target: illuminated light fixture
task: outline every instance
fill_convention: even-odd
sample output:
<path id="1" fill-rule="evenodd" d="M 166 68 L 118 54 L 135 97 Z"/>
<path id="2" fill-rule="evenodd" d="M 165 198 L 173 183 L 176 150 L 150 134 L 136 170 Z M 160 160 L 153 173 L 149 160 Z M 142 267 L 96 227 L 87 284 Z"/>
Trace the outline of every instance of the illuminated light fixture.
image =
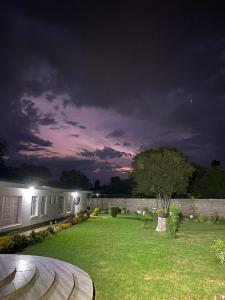
<path id="1" fill-rule="evenodd" d="M 97 193 L 96 196 L 99 197 L 99 193 Z"/>
<path id="2" fill-rule="evenodd" d="M 76 199 L 79 195 L 79 194 L 77 191 L 73 193 L 73 195 Z"/>
<path id="3" fill-rule="evenodd" d="M 34 186 L 30 186 L 29 189 L 30 192 L 34 192 L 35 190 Z"/>

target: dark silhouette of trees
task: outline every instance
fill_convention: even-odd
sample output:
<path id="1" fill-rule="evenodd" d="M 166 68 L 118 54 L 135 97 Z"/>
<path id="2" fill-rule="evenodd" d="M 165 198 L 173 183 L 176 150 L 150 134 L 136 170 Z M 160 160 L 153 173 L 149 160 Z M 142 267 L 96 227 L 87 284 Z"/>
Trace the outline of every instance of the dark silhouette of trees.
<path id="1" fill-rule="evenodd" d="M 118 176 L 113 176 L 115 177 L 111 177 L 110 184 L 108 185 L 104 185 L 102 188 L 102 193 L 103 193 L 109 196 L 131 196 L 132 190 L 132 179 L 130 178 L 126 179 L 122 179 Z"/>
<path id="2" fill-rule="evenodd" d="M 62 172 L 60 177 L 60 181 L 65 184 L 69 187 L 74 188 L 79 188 L 88 189 L 89 187 L 89 180 L 87 176 L 83 174 L 79 171 L 73 169 L 71 170 Z"/>
<path id="3" fill-rule="evenodd" d="M 221 164 L 219 160 L 213 160 L 211 163 L 211 167 L 218 168 L 222 167 L 221 166 Z"/>
<path id="4" fill-rule="evenodd" d="M 221 168 L 216 167 L 207 168 L 204 174 L 200 179 L 195 181 L 193 186 L 192 189 L 192 194 L 197 198 L 225 198 L 225 171 Z"/>
<path id="5" fill-rule="evenodd" d="M 45 166 L 34 165 L 28 164 L 23 164 L 17 167 L 8 167 L 7 175 L 9 179 L 17 180 L 21 182 L 39 184 L 46 183 L 50 180 L 52 176 L 51 172 L 49 168 Z"/>
<path id="6" fill-rule="evenodd" d="M 99 192 L 101 191 L 101 185 L 100 180 L 96 179 L 98 180 L 95 180 L 94 185 L 92 189 L 94 190 L 92 191 Z"/>

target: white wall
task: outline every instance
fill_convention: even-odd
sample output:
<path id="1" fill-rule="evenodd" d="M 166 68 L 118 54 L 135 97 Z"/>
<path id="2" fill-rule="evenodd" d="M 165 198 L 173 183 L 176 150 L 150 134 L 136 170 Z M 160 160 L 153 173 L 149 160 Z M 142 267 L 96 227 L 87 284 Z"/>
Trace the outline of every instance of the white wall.
<path id="1" fill-rule="evenodd" d="M 0 196 L 18 196 L 22 197 L 21 206 L 19 209 L 19 224 L 14 224 L 10 226 L 5 226 L 0 227 L 0 232 L 5 232 L 10 230 L 24 227 L 46 222 L 49 221 L 68 216 L 74 213 L 74 206 L 73 202 L 74 192 L 61 189 L 47 188 L 39 188 L 32 191 L 27 187 L 22 187 L 10 186 L 1 182 L 0 183 Z M 76 206 L 76 213 L 87 209 L 87 192 L 78 191 L 81 199 L 80 204 Z M 64 196 L 64 208 L 63 213 L 59 214 L 58 203 L 58 197 L 56 203 L 50 204 L 50 196 Z M 37 196 L 38 202 L 38 211 L 37 216 L 31 216 L 31 202 L 32 196 Z M 41 200 L 42 196 L 47 196 L 47 213 L 41 216 Z M 66 198 L 69 199 L 71 211 L 66 213 Z"/>

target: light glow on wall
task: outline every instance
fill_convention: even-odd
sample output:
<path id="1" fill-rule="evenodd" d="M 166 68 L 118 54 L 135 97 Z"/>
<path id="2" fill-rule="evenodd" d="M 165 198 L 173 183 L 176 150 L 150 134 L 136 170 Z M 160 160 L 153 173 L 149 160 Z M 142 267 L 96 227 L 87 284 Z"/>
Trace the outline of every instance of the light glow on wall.
<path id="1" fill-rule="evenodd" d="M 30 193 L 33 193 L 35 190 L 34 186 L 30 186 L 29 189 Z"/>
<path id="2" fill-rule="evenodd" d="M 75 191 L 77 192 L 73 192 L 73 197 L 77 198 L 78 197 L 80 196 L 79 192 Z"/>

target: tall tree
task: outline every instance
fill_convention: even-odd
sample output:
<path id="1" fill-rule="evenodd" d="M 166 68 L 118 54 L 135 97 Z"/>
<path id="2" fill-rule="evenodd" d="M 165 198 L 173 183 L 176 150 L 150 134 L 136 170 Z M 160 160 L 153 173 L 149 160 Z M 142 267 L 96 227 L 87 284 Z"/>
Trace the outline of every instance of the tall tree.
<path id="1" fill-rule="evenodd" d="M 97 192 L 99 192 L 101 189 L 101 185 L 100 180 L 96 179 L 98 180 L 95 180 L 93 190 Z"/>
<path id="2" fill-rule="evenodd" d="M 89 180 L 87 176 L 83 174 L 79 171 L 73 169 L 69 171 L 64 171 L 61 173 L 60 180 L 62 182 L 73 188 L 81 188 L 88 189 L 89 187 Z"/>
<path id="3" fill-rule="evenodd" d="M 225 172 L 222 168 L 212 167 L 207 169 L 204 175 L 197 181 L 195 183 L 192 188 L 192 194 L 197 197 L 206 198 L 224 198 L 225 196 Z"/>
<path id="4" fill-rule="evenodd" d="M 170 204 L 172 195 L 176 193 L 177 195 L 185 193 L 187 189 L 189 183 L 189 179 L 193 173 L 194 169 L 193 165 L 188 161 L 187 157 L 174 148 L 162 148 L 155 150 L 151 149 L 141 152 L 135 156 L 132 163 L 133 173 L 133 177 L 136 185 L 135 188 L 135 192 L 142 193 L 146 195 L 153 195 L 158 198 L 160 202 L 165 214 L 167 214 L 169 209 Z"/>
<path id="5" fill-rule="evenodd" d="M 211 163 L 211 167 L 218 168 L 222 167 L 221 166 L 221 164 L 219 160 L 213 160 Z"/>
<path id="6" fill-rule="evenodd" d="M 124 195 L 128 196 L 131 195 L 132 186 L 131 181 L 132 181 L 131 178 L 126 179 L 122 179 L 118 176 L 113 176 L 115 177 L 111 177 L 110 183 L 106 188 L 106 193 L 110 195 Z"/>
<path id="7" fill-rule="evenodd" d="M 205 174 L 207 170 L 207 168 L 202 166 L 198 164 L 193 163 L 194 171 L 190 179 L 188 189 L 188 194 L 192 195 L 193 196 L 194 189 L 197 183 L 202 179 Z M 198 197 L 196 194 L 194 195 Z"/>
<path id="8" fill-rule="evenodd" d="M 14 167 L 9 168 L 9 176 L 14 179 L 16 179 L 29 183 L 29 182 L 39 184 L 43 183 L 49 180 L 52 176 L 51 172 L 49 168 L 45 166 L 34 165 L 28 164 L 23 164 L 18 167 L 12 168 Z"/>

